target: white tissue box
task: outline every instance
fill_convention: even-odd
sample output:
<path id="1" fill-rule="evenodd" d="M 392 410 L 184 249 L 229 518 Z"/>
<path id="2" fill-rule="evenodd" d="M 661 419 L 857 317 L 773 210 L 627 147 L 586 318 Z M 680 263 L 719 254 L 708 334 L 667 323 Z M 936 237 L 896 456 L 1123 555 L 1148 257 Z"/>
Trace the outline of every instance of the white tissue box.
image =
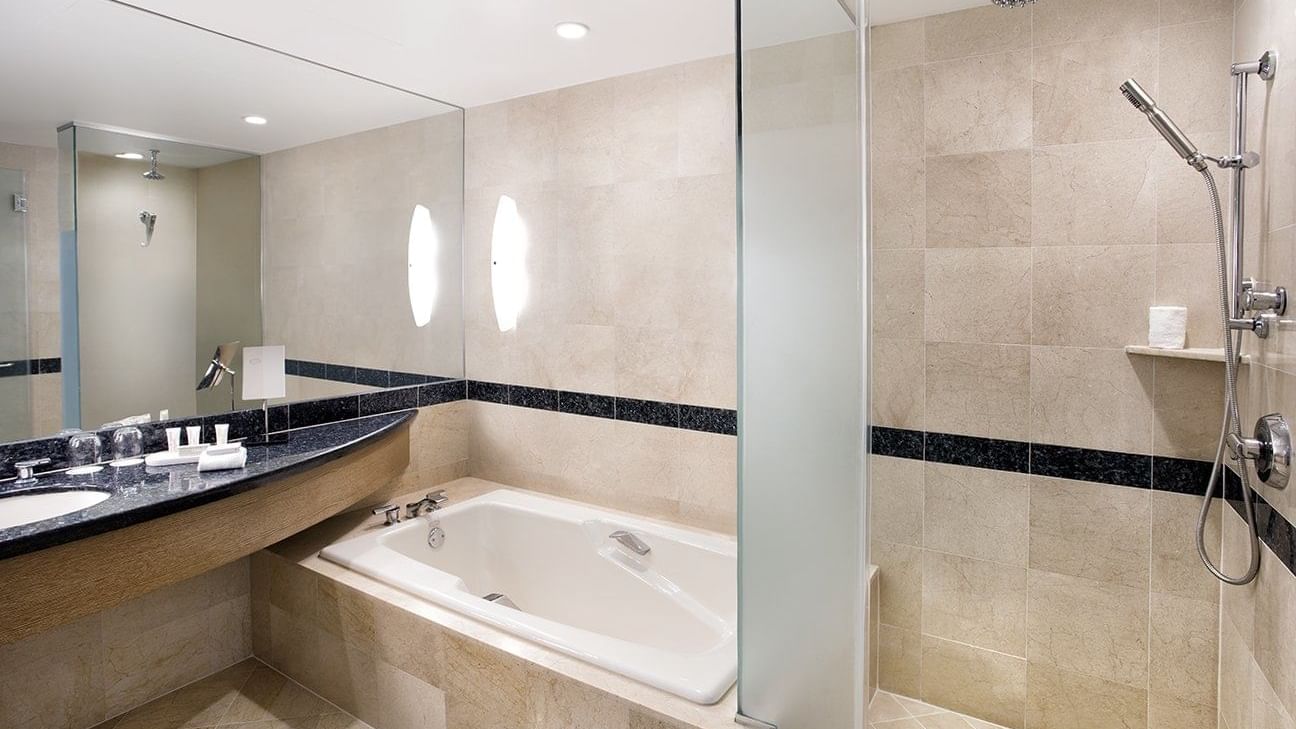
<path id="1" fill-rule="evenodd" d="M 1149 308 L 1149 325 L 1148 344 L 1152 347 L 1167 349 L 1183 349 L 1185 345 L 1187 320 L 1187 308 L 1183 306 L 1154 306 Z"/>

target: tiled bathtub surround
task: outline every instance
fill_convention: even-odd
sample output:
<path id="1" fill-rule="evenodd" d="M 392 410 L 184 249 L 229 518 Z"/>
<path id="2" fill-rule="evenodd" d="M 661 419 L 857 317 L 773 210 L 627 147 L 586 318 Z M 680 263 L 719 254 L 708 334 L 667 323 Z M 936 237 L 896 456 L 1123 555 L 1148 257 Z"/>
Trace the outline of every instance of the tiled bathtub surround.
<path id="1" fill-rule="evenodd" d="M 1132 357 L 1122 347 L 1145 342 L 1150 304 L 1188 305 L 1190 347 L 1219 342 L 1214 305 L 1213 230 L 1203 184 L 1116 90 L 1125 77 L 1137 77 L 1202 148 L 1226 149 L 1233 2 L 1039 2 L 1020 10 L 983 7 L 875 28 L 871 34 L 873 335 L 872 424 L 886 428 L 887 452 L 909 456 L 918 447 L 926 460 L 873 455 L 873 559 L 881 571 L 881 687 L 1011 727 L 1214 728 L 1220 589 L 1198 561 L 1193 542 L 1202 461 L 1212 458 L 1223 398 L 1220 364 Z M 1216 504 L 1208 540 L 1218 554 L 1221 504 Z"/>

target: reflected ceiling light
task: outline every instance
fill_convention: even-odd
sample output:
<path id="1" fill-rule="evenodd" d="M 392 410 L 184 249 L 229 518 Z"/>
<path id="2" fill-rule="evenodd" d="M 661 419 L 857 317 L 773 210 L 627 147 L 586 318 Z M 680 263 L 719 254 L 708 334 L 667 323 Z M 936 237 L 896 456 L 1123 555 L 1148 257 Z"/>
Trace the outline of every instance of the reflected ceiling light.
<path id="1" fill-rule="evenodd" d="M 589 27 L 582 23 L 570 21 L 566 21 L 555 24 L 555 32 L 562 38 L 570 40 L 574 40 L 583 38 L 589 33 Z"/>
<path id="2" fill-rule="evenodd" d="M 245 123 L 252 125 L 264 125 L 268 123 L 268 121 L 265 117 L 254 115 L 249 115 L 242 118 Z"/>
<path id="3" fill-rule="evenodd" d="M 528 291 L 528 283 L 525 271 L 525 259 L 527 240 L 525 228 L 519 216 L 516 202 L 510 196 L 502 195 L 499 200 L 493 228 L 491 248 L 491 283 L 492 295 L 498 327 L 502 333 L 516 329 L 518 315 L 524 305 Z"/>
<path id="4" fill-rule="evenodd" d="M 419 203 L 414 208 L 410 224 L 408 243 L 408 291 L 411 308 L 416 326 L 423 327 L 431 321 L 438 293 L 438 278 L 437 263 L 439 242 L 429 209 Z"/>
<path id="5" fill-rule="evenodd" d="M 127 152 L 124 152 L 113 155 L 117 158 L 125 160 L 143 160 L 143 155 L 139 153 Z"/>

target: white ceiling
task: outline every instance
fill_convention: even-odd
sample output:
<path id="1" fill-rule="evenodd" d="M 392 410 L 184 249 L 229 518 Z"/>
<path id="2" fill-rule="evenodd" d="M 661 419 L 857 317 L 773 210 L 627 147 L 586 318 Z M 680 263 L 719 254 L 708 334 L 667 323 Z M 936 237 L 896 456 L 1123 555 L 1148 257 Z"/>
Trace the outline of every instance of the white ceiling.
<path id="1" fill-rule="evenodd" d="M 467 107 L 686 61 L 734 52 L 734 0 L 363 0 L 130 0 L 139 6 Z M 591 33 L 579 42 L 560 39 L 552 30 L 555 23 L 569 19 L 590 25 Z M 836 0 L 794 0 L 806 4 L 835 4 Z"/>
<path id="2" fill-rule="evenodd" d="M 442 113 L 452 107 L 234 41 L 103 0 L 0 0 L 0 142 L 54 146 L 56 127 L 68 121 L 92 122 L 220 147 L 262 153 Z M 243 115 L 265 115 L 271 123 L 260 128 L 242 123 Z"/>
<path id="3" fill-rule="evenodd" d="M 108 0 L 0 0 L 0 141 L 52 145 L 54 127 L 71 120 L 93 122 L 222 147 L 262 153 L 438 113 L 444 108 L 433 102 L 228 39 Z M 269 0 L 127 0 L 131 5 L 455 104 L 468 107 L 686 61 L 734 52 L 734 0 Z M 838 0 L 744 0 L 764 22 L 745 25 L 745 45 L 762 46 L 841 31 L 850 27 Z M 553 31 L 554 23 L 572 19 L 591 26 L 589 37 L 579 41 L 562 40 Z M 267 116 L 271 124 L 253 128 L 240 122 L 246 113 Z M 905 0 L 870 0 L 881 8 L 907 4 Z M 922 0 L 923 7 L 958 0 Z"/>
<path id="4" fill-rule="evenodd" d="M 868 0 L 868 17 L 870 25 L 879 25 L 946 13 L 989 4 L 991 0 Z"/>

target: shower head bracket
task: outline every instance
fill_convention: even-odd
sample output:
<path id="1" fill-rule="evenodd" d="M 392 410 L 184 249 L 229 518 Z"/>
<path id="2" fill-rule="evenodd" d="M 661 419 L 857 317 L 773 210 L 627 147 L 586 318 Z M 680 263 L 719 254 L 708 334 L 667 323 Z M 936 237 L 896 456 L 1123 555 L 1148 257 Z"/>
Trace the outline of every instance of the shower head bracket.
<path id="1" fill-rule="evenodd" d="M 1231 73 L 1235 75 L 1256 74 L 1261 80 L 1270 81 L 1275 77 L 1278 63 L 1278 55 L 1276 51 L 1266 50 L 1257 61 L 1233 63 L 1231 67 Z"/>

